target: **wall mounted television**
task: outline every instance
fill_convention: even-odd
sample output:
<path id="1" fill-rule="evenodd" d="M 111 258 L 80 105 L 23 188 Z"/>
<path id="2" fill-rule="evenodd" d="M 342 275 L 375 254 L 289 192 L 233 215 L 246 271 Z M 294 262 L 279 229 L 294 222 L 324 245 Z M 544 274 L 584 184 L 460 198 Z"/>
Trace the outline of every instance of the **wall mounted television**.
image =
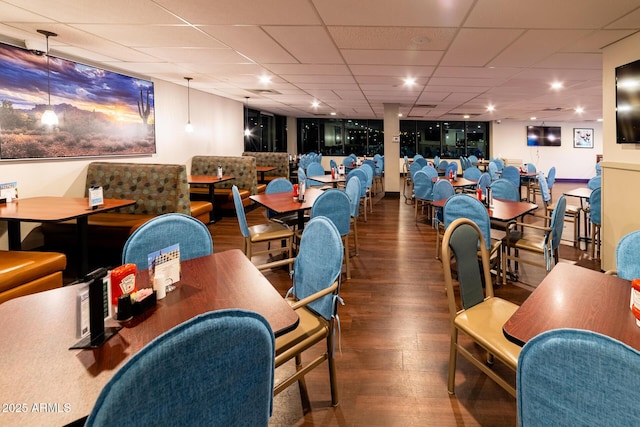
<path id="1" fill-rule="evenodd" d="M 86 157 L 148 155 L 156 153 L 155 128 L 154 89 L 153 82 L 51 56 L 47 67 L 47 56 L 0 42 L 0 160 L 51 159 Z M 48 107 L 49 85 L 51 104 L 60 121 L 57 126 L 41 124 L 41 116 Z"/>
<path id="2" fill-rule="evenodd" d="M 557 126 L 535 126 L 531 125 L 526 127 L 527 135 L 527 146 L 561 146 L 561 127 Z"/>
<path id="3" fill-rule="evenodd" d="M 628 64 L 620 66 L 615 69 L 616 89 L 616 139 L 617 143 L 640 143 L 640 60 Z"/>

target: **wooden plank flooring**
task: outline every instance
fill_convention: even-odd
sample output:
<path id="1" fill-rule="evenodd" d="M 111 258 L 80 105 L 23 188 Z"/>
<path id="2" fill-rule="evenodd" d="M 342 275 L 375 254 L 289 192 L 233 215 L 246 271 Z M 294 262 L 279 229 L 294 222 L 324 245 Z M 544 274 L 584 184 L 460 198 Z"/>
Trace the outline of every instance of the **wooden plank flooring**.
<path id="1" fill-rule="evenodd" d="M 435 259 L 435 231 L 428 223 L 414 221 L 413 205 L 405 204 L 403 198 L 378 195 L 375 200 L 373 213 L 368 215 L 368 222 L 359 221 L 360 250 L 358 257 L 352 257 L 352 279 L 343 281 L 341 292 L 345 305 L 339 308 L 341 331 L 336 356 L 340 404 L 331 408 L 327 364 L 319 366 L 307 376 L 307 385 L 313 410 L 304 416 L 297 387 L 293 385 L 275 398 L 270 426 L 516 426 L 516 403 L 511 396 L 463 358 L 459 357 L 456 379 L 456 396 L 449 396 L 446 386 L 449 348 L 448 314 L 441 262 Z M 236 218 L 226 217 L 209 227 L 213 234 L 215 252 L 243 247 Z M 510 284 L 496 288 L 497 295 L 520 304 L 529 294 L 528 288 L 537 284 L 544 276 L 544 269 L 522 265 L 521 278 L 528 286 Z M 578 262 L 590 268 L 599 269 L 599 262 L 589 260 L 585 253 L 567 245 L 561 245 L 562 262 Z M 266 271 L 266 276 L 283 296 L 292 283 L 286 270 Z M 265 221 L 264 208 L 258 208 L 247 214 L 249 225 Z M 515 382 L 515 375 L 497 361 L 494 368 Z M 560 195 L 562 190 L 581 185 L 556 183 L 553 193 Z M 286 365 L 276 370 L 276 381 L 284 376 L 282 372 L 293 367 Z M 573 224 L 567 224 L 567 235 L 571 235 Z"/>

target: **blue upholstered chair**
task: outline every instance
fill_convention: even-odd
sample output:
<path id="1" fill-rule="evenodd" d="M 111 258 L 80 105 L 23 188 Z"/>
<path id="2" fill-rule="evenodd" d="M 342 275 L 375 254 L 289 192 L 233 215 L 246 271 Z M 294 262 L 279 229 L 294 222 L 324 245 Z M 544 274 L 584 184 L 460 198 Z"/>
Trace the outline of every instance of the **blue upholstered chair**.
<path id="1" fill-rule="evenodd" d="M 343 241 L 343 245 L 345 249 L 345 254 L 344 259 L 347 279 L 351 278 L 350 265 L 348 253 L 349 243 L 348 237 L 350 232 L 351 224 L 351 206 L 349 197 L 345 192 L 338 189 L 328 189 L 319 196 L 315 200 L 311 210 L 311 218 L 322 216 L 331 220 L 340 234 Z"/>
<path id="2" fill-rule="evenodd" d="M 491 224 L 489 214 L 487 208 L 477 198 L 467 194 L 457 194 L 448 198 L 443 209 L 443 219 L 445 231 L 452 222 L 459 218 L 467 218 L 474 222 L 482 232 L 482 236 L 491 261 L 491 265 L 496 271 L 496 275 L 499 284 L 501 265 L 501 240 L 491 238 Z"/>
<path id="3" fill-rule="evenodd" d="M 421 170 L 415 173 L 413 180 L 414 190 L 414 208 L 415 210 L 414 215 L 417 223 L 418 218 L 418 212 L 419 208 L 423 210 L 433 200 L 433 180 L 424 172 Z"/>
<path id="4" fill-rule="evenodd" d="M 501 178 L 510 181 L 520 192 L 520 172 L 518 168 L 510 165 L 505 167 L 502 171 Z"/>
<path id="5" fill-rule="evenodd" d="M 473 165 L 473 163 L 477 163 L 478 161 L 478 160 L 477 156 L 473 155 L 468 156 L 468 158 L 471 165 Z"/>
<path id="6" fill-rule="evenodd" d="M 614 272 L 620 277 L 627 280 L 632 280 L 636 278 L 640 278 L 640 229 L 629 233 L 621 238 L 616 247 L 616 269 Z"/>
<path id="7" fill-rule="evenodd" d="M 350 202 L 351 228 L 353 232 L 354 238 L 355 255 L 358 255 L 358 251 L 359 245 L 358 241 L 357 224 L 357 220 L 359 215 L 360 195 L 361 190 L 360 181 L 358 177 L 354 175 L 347 183 L 345 188 L 345 192 L 349 198 Z"/>
<path id="8" fill-rule="evenodd" d="M 440 158 L 437 154 L 434 158 L 433 163 L 433 164 L 436 169 L 439 167 L 440 159 Z"/>
<path id="9" fill-rule="evenodd" d="M 536 203 L 537 197 L 540 193 L 540 189 L 538 183 L 531 183 L 528 188 L 529 194 L 527 198 L 534 203 Z M 551 198 L 553 198 L 552 193 L 553 187 L 555 182 L 556 170 L 555 166 L 550 168 L 550 169 L 546 177 L 547 185 L 549 190 L 551 194 Z"/>
<path id="10" fill-rule="evenodd" d="M 474 166 L 469 166 L 463 173 L 463 177 L 470 180 L 474 180 L 477 181 L 480 177 L 482 174 L 482 172 L 478 167 Z"/>
<path id="11" fill-rule="evenodd" d="M 451 395 L 455 393 L 455 375 L 458 352 L 512 395 L 516 395 L 515 388 L 490 367 L 495 357 L 511 369 L 515 371 L 520 350 L 519 346 L 507 340 L 502 331 L 503 325 L 519 307 L 515 304 L 494 296 L 490 271 L 490 259 L 483 233 L 475 222 L 467 218 L 458 218 L 447 225 L 442 244 L 442 261 L 449 308 L 451 337 L 448 376 L 448 390 Z M 476 345 L 481 346 L 487 353 L 486 361 L 476 357 L 477 349 L 467 346 L 458 340 L 459 332 L 465 333 Z M 460 299 L 454 291 L 451 264 L 452 257 L 455 257 Z M 466 195 L 454 195 L 452 199 L 473 198 Z M 475 383 L 468 372 L 465 376 L 468 382 Z M 479 254 L 481 263 L 477 262 Z"/>
<path id="12" fill-rule="evenodd" d="M 486 196 L 486 188 L 490 186 L 492 181 L 491 178 L 489 174 L 485 172 L 485 173 L 482 174 L 478 180 L 476 187 L 476 189 L 479 188 L 481 189 L 484 196 Z"/>
<path id="13" fill-rule="evenodd" d="M 495 163 L 497 167 L 498 171 L 502 171 L 504 169 L 505 165 L 504 161 L 503 160 L 499 158 L 494 158 L 496 159 L 492 159 L 491 162 L 495 162 Z"/>
<path id="14" fill-rule="evenodd" d="M 122 255 L 122 263 L 134 263 L 139 270 L 146 270 L 148 266 L 148 254 L 161 250 L 177 243 L 180 247 L 180 259 L 184 260 L 212 254 L 214 249 L 211 234 L 205 225 L 200 221 L 188 215 L 177 213 L 168 213 L 153 218 L 143 224 L 132 233 L 125 243 Z"/>
<path id="15" fill-rule="evenodd" d="M 426 165 L 428 166 L 424 166 L 421 170 L 427 174 L 430 178 L 438 178 L 439 175 L 437 169 L 434 167 L 430 165 Z"/>
<path id="16" fill-rule="evenodd" d="M 446 160 L 440 160 L 440 161 L 436 167 L 437 171 L 438 169 L 439 174 L 444 174 L 446 171 L 449 165 L 449 162 Z"/>
<path id="17" fill-rule="evenodd" d="M 369 212 L 372 213 L 372 202 L 373 188 L 372 190 L 373 182 L 373 178 L 374 172 L 369 164 L 362 164 L 359 169 L 365 172 L 366 178 L 366 185 L 367 191 L 366 198 L 369 204 Z M 366 208 L 366 202 L 365 204 L 365 210 Z"/>
<path id="18" fill-rule="evenodd" d="M 491 163 L 490 161 L 488 168 L 488 172 L 492 180 L 495 180 L 499 178 L 500 176 L 500 174 L 498 172 L 498 168 L 497 163 L 492 161 Z"/>
<path id="19" fill-rule="evenodd" d="M 445 177 L 449 177 L 451 173 L 453 177 L 457 176 L 458 169 L 458 165 L 455 161 L 451 161 L 448 165 L 445 171 Z"/>
<path id="20" fill-rule="evenodd" d="M 600 175 L 596 175 L 598 176 L 593 177 L 588 181 L 587 186 L 589 189 L 593 190 L 596 188 L 602 187 L 601 186 L 601 182 L 602 176 Z"/>
<path id="21" fill-rule="evenodd" d="M 449 180 L 443 180 L 437 180 L 433 186 L 433 201 L 447 199 L 455 194 L 455 189 Z M 436 247 L 436 259 L 440 258 L 441 239 L 444 233 L 443 210 L 442 208 L 435 208 L 432 213 L 432 219 L 433 225 L 437 232 Z"/>
<path id="22" fill-rule="evenodd" d="M 275 364 L 276 368 L 295 358 L 296 367 L 292 374 L 274 387 L 274 395 L 278 394 L 295 382 L 298 382 L 304 413 L 311 410 L 304 380 L 305 375 L 325 360 L 328 361 L 332 406 L 338 405 L 338 394 L 334 353 L 334 341 L 337 328 L 337 313 L 339 282 L 344 252 L 340 233 L 330 219 L 320 216 L 311 219 L 303 232 L 299 250 L 293 269 L 293 286 L 287 294 L 288 300 L 300 318 L 298 326 L 292 331 L 280 336 L 276 340 L 276 353 Z M 318 357 L 302 366 L 302 353 L 323 341 L 326 341 L 326 350 Z"/>
<path id="23" fill-rule="evenodd" d="M 325 171 L 323 167 L 320 163 L 316 162 L 311 162 L 306 169 L 307 183 L 308 186 L 321 186 L 325 185 L 321 182 L 311 179 L 315 176 L 325 176 Z"/>
<path id="24" fill-rule="evenodd" d="M 267 426 L 272 412 L 275 343 L 273 333 L 267 321 L 257 313 L 240 310 L 220 310 L 199 315 L 171 329 L 153 340 L 136 353 L 115 373 L 102 390 L 87 420 L 86 426 L 202 426 Z"/>
<path id="25" fill-rule="evenodd" d="M 354 169 L 347 174 L 347 184 L 352 177 L 357 176 L 359 180 L 361 189 L 360 199 L 363 203 L 363 207 L 364 219 L 365 223 L 367 220 L 367 211 L 366 206 L 368 198 L 367 197 L 367 189 L 366 185 L 367 181 L 367 176 L 365 172 L 359 168 L 358 169 Z"/>
<path id="26" fill-rule="evenodd" d="M 559 258 L 559 247 L 563 230 L 566 206 L 566 200 L 563 194 L 555 204 L 549 226 L 542 226 L 516 221 L 511 222 L 507 228 L 503 243 L 505 247 L 503 258 L 504 283 L 506 284 L 506 264 L 511 260 L 515 260 L 515 277 L 517 277 L 518 263 L 520 262 L 542 267 L 550 271 L 553 263 L 557 263 Z M 529 257 L 524 258 L 519 256 L 520 251 L 543 255 L 543 262 L 538 261 Z M 539 182 L 543 183 L 541 189 L 544 197 L 546 191 L 546 183 L 543 177 Z"/>
<path id="27" fill-rule="evenodd" d="M 598 176 L 602 175 L 601 174 L 601 167 L 600 162 L 597 162 L 595 166 L 596 174 Z"/>
<path id="28" fill-rule="evenodd" d="M 334 159 L 330 159 L 330 168 L 334 169 L 335 167 L 336 171 L 338 169 L 338 165 L 336 161 Z"/>
<path id="29" fill-rule="evenodd" d="M 590 331 L 571 329 L 555 329 L 543 333 L 533 338 L 523 346 L 519 357 L 516 378 L 518 422 L 523 427 L 547 425 L 560 426 L 636 426 L 640 417 L 639 395 L 640 385 L 640 352 L 613 338 Z"/>
<path id="30" fill-rule="evenodd" d="M 276 250 L 268 249 L 254 250 L 254 245 L 265 244 L 277 241 L 284 243 L 276 251 L 287 253 L 287 260 L 291 259 L 292 253 L 292 249 L 293 231 L 286 225 L 276 222 L 270 221 L 264 224 L 248 226 L 244 208 L 237 186 L 233 185 L 232 191 L 236 213 L 240 230 L 243 237 L 243 251 L 250 261 L 254 256 L 265 255 L 269 255 Z M 266 268 L 274 264 L 269 262 L 258 265 L 259 268 Z M 291 260 L 285 263 L 291 264 Z"/>
<path id="31" fill-rule="evenodd" d="M 305 188 L 308 187 L 308 181 L 307 176 L 305 171 L 306 170 L 299 166 L 297 176 L 299 185 L 304 182 L 305 186 Z"/>
<path id="32" fill-rule="evenodd" d="M 598 257 L 600 256 L 601 238 L 601 226 L 602 222 L 601 213 L 601 188 L 597 188 L 591 192 L 589 200 L 589 220 L 591 224 L 591 255 L 592 259 L 596 259 L 596 252 Z"/>
<path id="33" fill-rule="evenodd" d="M 503 178 L 499 178 L 491 183 L 492 197 L 505 200 L 515 201 L 519 201 L 520 197 L 518 188 L 509 180 Z"/>
<path id="34" fill-rule="evenodd" d="M 420 167 L 421 168 L 427 165 L 428 163 L 426 159 L 422 156 L 418 154 L 416 154 L 413 159 L 413 163 L 417 163 Z"/>
<path id="35" fill-rule="evenodd" d="M 269 182 L 266 187 L 265 194 L 284 193 L 288 193 L 293 194 L 293 185 L 287 178 L 279 177 Z M 296 212 L 292 213 L 277 213 L 269 209 L 266 210 L 267 219 L 286 225 L 293 229 L 298 225 L 298 215 Z M 308 222 L 309 216 L 305 215 L 304 220 Z"/>

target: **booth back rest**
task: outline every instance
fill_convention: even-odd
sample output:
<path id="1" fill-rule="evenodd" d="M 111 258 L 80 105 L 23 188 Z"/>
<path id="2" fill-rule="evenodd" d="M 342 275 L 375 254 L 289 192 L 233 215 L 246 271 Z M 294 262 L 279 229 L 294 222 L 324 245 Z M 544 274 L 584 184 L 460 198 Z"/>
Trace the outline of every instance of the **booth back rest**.
<path id="1" fill-rule="evenodd" d="M 104 198 L 121 199 L 133 199 L 137 201 L 135 205 L 119 209 L 118 212 L 135 214 L 156 215 L 172 212 L 176 212 L 190 215 L 189 185 L 187 181 L 186 166 L 177 164 L 155 164 L 104 162 L 93 162 L 88 165 L 86 184 L 86 196 L 90 186 L 102 186 Z"/>
<path id="2" fill-rule="evenodd" d="M 289 154 L 280 152 L 243 152 L 241 156 L 247 156 L 256 157 L 256 166 L 274 166 L 277 168 L 273 171 L 267 172 L 265 174 L 265 178 L 272 177 L 280 177 L 289 178 Z"/>
<path id="3" fill-rule="evenodd" d="M 258 190 L 256 166 L 256 158 L 247 156 L 242 157 L 236 156 L 193 156 L 191 166 L 191 175 L 217 175 L 217 167 L 222 166 L 224 175 L 230 175 L 234 176 L 234 180 L 226 181 L 216 185 L 216 191 L 219 189 L 231 189 L 233 185 L 237 185 L 241 189 L 249 191 L 251 195 L 258 194 Z"/>

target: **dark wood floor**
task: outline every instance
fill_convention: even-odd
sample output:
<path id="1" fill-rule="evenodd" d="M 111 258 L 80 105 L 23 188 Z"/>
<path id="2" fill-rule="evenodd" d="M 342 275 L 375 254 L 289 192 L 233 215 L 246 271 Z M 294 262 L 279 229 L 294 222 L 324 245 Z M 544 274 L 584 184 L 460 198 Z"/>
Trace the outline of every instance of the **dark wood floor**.
<path id="1" fill-rule="evenodd" d="M 428 223 L 414 221 L 413 207 L 397 197 L 378 195 L 367 223 L 359 222 L 360 254 L 352 259 L 352 278 L 343 282 L 340 293 L 346 305 L 339 307 L 341 331 L 336 355 L 340 404 L 331 408 L 327 364 L 320 365 L 306 378 L 313 410 L 303 416 L 298 390 L 295 385 L 275 398 L 271 426 L 516 426 L 516 400 L 464 359 L 458 359 L 455 396 L 448 395 L 446 383 L 449 348 L 448 314 L 441 262 L 435 259 L 435 231 Z M 512 283 L 495 288 L 497 295 L 520 304 L 544 276 L 544 269 L 522 266 L 521 279 L 526 285 Z M 227 217 L 210 227 L 216 252 L 243 247 L 236 219 Z M 567 244 L 561 246 L 561 262 L 578 262 L 590 268 L 599 269 L 599 262 L 589 260 L 587 254 Z M 273 285 L 284 295 L 291 282 L 286 270 L 277 270 L 264 273 Z M 249 225 L 265 221 L 264 210 L 259 208 L 247 213 Z M 554 188 L 555 194 L 580 185 L 558 183 Z M 515 382 L 515 375 L 497 362 L 495 368 Z M 286 365 L 276 371 L 276 381 L 283 376 L 281 371 L 293 368 Z M 573 224 L 567 224 L 567 235 L 571 235 Z"/>

